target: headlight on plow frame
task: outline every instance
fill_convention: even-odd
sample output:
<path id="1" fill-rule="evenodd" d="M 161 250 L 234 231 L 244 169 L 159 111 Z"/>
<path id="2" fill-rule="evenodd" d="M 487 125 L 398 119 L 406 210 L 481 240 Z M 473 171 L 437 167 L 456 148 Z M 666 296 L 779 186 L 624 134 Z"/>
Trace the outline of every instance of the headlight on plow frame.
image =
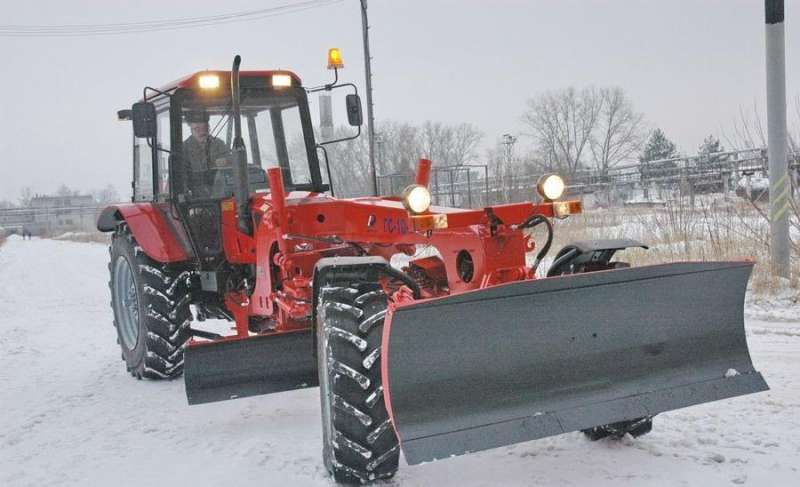
<path id="1" fill-rule="evenodd" d="M 402 200 L 403 204 L 408 211 L 413 214 L 419 214 L 428 211 L 432 203 L 431 195 L 428 189 L 424 186 L 416 184 L 412 184 L 405 188 L 402 194 Z"/>
<path id="2" fill-rule="evenodd" d="M 537 184 L 537 190 L 544 199 L 551 201 L 558 199 L 563 195 L 565 188 L 564 180 L 559 176 L 555 174 L 548 174 L 550 175 L 545 175 L 540 178 Z"/>

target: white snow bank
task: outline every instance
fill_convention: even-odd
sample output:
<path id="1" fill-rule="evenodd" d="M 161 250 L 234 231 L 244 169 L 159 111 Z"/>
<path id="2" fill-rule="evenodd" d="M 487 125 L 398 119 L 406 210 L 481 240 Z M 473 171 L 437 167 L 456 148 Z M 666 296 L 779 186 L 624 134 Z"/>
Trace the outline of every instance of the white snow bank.
<path id="1" fill-rule="evenodd" d="M 643 195 L 637 195 L 633 197 L 624 201 L 624 204 L 627 206 L 639 205 L 639 206 L 643 205 L 662 206 L 666 205 L 666 201 L 662 199 L 655 197 L 646 197 Z"/>
<path id="2" fill-rule="evenodd" d="M 4 487 L 52 485 L 83 486 L 107 485 L 140 487 L 144 485 L 217 486 L 334 486 L 322 467 L 318 396 L 316 389 L 188 407 L 182 382 L 136 381 L 125 372 L 111 323 L 107 269 L 108 250 L 103 246 L 42 239 L 27 241 L 11 238 L 0 251 L 0 484 Z M 800 337 L 779 332 L 800 329 L 800 312 L 787 323 L 748 318 L 749 341 L 757 368 L 761 370 L 773 390 L 658 415 L 652 434 L 634 440 L 589 442 L 578 432 L 413 467 L 403 466 L 394 481 L 382 485 L 423 486 L 656 486 L 797 485 L 800 474 L 797 459 L 800 443 Z"/>

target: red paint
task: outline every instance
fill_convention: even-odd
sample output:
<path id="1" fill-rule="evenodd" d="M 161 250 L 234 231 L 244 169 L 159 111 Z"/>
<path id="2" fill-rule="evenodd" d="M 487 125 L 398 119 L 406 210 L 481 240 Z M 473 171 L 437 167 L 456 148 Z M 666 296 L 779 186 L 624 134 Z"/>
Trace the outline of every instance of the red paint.
<path id="1" fill-rule="evenodd" d="M 225 295 L 225 306 L 230 311 L 234 318 L 237 335 L 238 338 L 245 338 L 249 337 L 249 300 L 247 296 L 241 293 L 230 293 Z"/>
<path id="2" fill-rule="evenodd" d="M 236 215 L 235 204 L 233 198 L 221 201 L 221 218 L 223 247 L 227 260 L 232 263 L 239 264 L 253 264 L 256 260 L 256 247 L 254 238 L 248 235 L 238 231 L 238 223 Z"/>
<path id="3" fill-rule="evenodd" d="M 423 186 L 428 187 L 430 178 L 431 166 L 431 161 L 423 158 L 419 160 L 415 180 L 415 184 Z"/>
<path id="4" fill-rule="evenodd" d="M 396 424 L 391 401 L 389 374 L 389 352 L 392 317 L 394 309 L 393 303 L 390 303 L 384 321 L 381 344 L 381 383 L 383 390 L 384 403 L 389 417 L 390 422 L 399 442 L 403 443 L 398 430 L 393 426 Z"/>
<path id="5" fill-rule="evenodd" d="M 101 214 L 98 220 L 98 228 L 102 231 L 112 231 L 116 222 L 124 220 L 139 245 L 147 256 L 159 262 L 179 262 L 188 260 L 190 253 L 178 239 L 175 228 L 179 228 L 180 223 L 168 216 L 155 202 L 119 204 L 107 207 Z"/>
<path id="6" fill-rule="evenodd" d="M 251 336 L 248 325 L 253 318 L 264 322 L 275 332 L 306 330 L 312 326 L 314 267 L 321 258 L 333 256 L 375 255 L 388 259 L 397 254 L 414 255 L 416 246 L 433 246 L 441 256 L 412 260 L 415 273 L 421 274 L 422 300 L 415 301 L 409 288 L 392 283 L 382 283 L 392 297 L 382 336 L 384 358 L 388 356 L 388 341 L 393 310 L 406 304 L 479 290 L 487 287 L 534 278 L 524 259 L 531 246 L 531 238 L 516 226 L 534 214 L 553 217 L 553 203 L 514 203 L 473 210 L 432 206 L 430 215 L 447 215 L 447 228 L 416 233 L 409 214 L 397 198 L 370 197 L 338 199 L 322 194 L 307 192 L 286 193 L 281 168 L 268 168 L 270 193 L 255 193 L 250 196 L 250 215 L 252 219 L 252 235 L 240 231 L 233 199 L 220 201 L 222 245 L 227 263 L 238 265 L 253 265 L 255 282 L 247 289 L 227 290 L 222 298 L 235 323 L 237 340 Z M 159 262 L 190 261 L 190 251 L 181 244 L 182 226 L 171 219 L 166 203 L 132 203 L 112 206 L 104 210 L 97 227 L 105 231 L 113 230 L 119 220 L 125 220 L 146 254 Z M 460 277 L 457 264 L 459 254 L 467 251 L 473 264 L 473 276 L 466 281 Z M 430 161 L 422 159 L 419 164 L 415 181 L 427 184 L 430 176 Z M 382 368 L 387 407 L 391 413 L 388 379 L 388 361 L 384 361 Z"/>

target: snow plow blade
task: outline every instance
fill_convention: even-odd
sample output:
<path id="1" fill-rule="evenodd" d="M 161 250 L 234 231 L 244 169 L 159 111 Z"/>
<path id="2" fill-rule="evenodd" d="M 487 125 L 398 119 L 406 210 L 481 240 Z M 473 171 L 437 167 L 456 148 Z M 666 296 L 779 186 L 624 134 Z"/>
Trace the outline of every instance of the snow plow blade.
<path id="1" fill-rule="evenodd" d="M 749 261 L 665 264 L 526 281 L 395 307 L 384 328 L 382 369 L 385 399 L 408 464 L 412 464 L 642 417 L 702 403 L 767 390 L 768 386 L 752 364 L 747 347 L 743 318 L 744 296 L 752 265 Z"/>
<path id="2" fill-rule="evenodd" d="M 318 375 L 313 352 L 313 334 L 306 330 L 245 338 L 195 343 L 187 348 L 184 360 L 184 378 L 188 403 L 192 405 L 286 391 L 318 385 Z"/>

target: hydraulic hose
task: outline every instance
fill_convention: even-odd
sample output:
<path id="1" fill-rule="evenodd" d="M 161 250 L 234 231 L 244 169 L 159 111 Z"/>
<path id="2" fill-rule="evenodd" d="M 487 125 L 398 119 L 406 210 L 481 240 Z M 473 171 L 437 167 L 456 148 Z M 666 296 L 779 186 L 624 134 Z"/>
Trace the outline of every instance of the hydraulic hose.
<path id="1" fill-rule="evenodd" d="M 546 241 L 544 245 L 537 254 L 532 267 L 535 273 L 542 260 L 548 253 L 552 244 L 554 234 L 552 224 L 546 216 L 539 214 L 533 214 L 516 227 L 521 230 L 529 228 L 533 228 L 543 223 L 545 224 L 548 232 Z"/>

